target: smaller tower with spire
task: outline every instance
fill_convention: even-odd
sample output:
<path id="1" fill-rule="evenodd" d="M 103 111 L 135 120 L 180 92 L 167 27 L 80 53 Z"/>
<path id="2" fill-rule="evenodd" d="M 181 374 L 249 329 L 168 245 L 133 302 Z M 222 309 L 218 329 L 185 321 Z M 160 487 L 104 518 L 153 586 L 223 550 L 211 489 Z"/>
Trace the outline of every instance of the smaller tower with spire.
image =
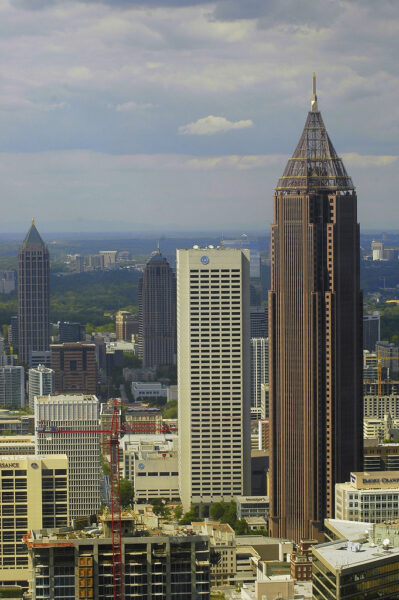
<path id="1" fill-rule="evenodd" d="M 32 224 L 20 248 L 18 256 L 18 314 L 19 336 L 19 358 L 21 365 L 32 366 L 32 352 L 42 352 L 49 351 L 49 252 L 38 231 L 32 217 Z"/>

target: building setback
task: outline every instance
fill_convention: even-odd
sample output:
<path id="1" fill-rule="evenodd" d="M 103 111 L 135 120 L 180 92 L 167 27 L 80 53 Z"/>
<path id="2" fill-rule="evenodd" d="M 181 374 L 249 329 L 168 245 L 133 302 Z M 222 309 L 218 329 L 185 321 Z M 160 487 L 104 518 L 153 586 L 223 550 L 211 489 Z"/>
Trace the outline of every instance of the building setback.
<path id="1" fill-rule="evenodd" d="M 92 343 L 85 343 L 75 342 L 77 343 L 54 344 L 50 346 L 51 352 L 51 367 L 55 372 L 55 389 L 56 393 L 73 393 L 78 392 L 86 394 L 95 394 L 97 391 L 97 374 L 96 351 L 96 345 Z"/>
<path id="2" fill-rule="evenodd" d="M 18 255 L 18 333 L 19 337 L 18 346 L 20 364 L 31 366 L 31 353 L 35 351 L 43 352 L 49 350 L 49 253 L 32 220 L 32 224 L 20 248 Z"/>
<path id="3" fill-rule="evenodd" d="M 359 226 L 357 222 L 357 199 L 353 184 L 331 142 L 318 109 L 314 77 L 312 103 L 303 132 L 296 149 L 277 185 L 274 200 L 274 221 L 271 228 L 271 288 L 269 294 L 269 366 L 271 435 L 270 452 L 270 522 L 272 536 L 292 538 L 298 542 L 302 539 L 322 539 L 323 518 L 334 515 L 334 483 L 348 480 L 351 471 L 362 471 L 362 298 L 359 281 Z"/>
<path id="4" fill-rule="evenodd" d="M 179 421 L 182 425 L 179 434 L 179 462 L 180 494 L 185 511 L 189 510 L 191 504 L 211 504 L 216 502 L 232 500 L 234 496 L 250 493 L 250 401 L 249 286 L 249 250 L 214 248 L 201 249 L 197 247 L 189 250 L 177 250 L 178 341 Z"/>
<path id="5" fill-rule="evenodd" d="M 158 367 L 162 365 L 174 365 L 176 360 L 176 280 L 175 275 L 168 262 L 159 249 L 152 254 L 146 265 L 139 283 L 139 355 L 143 362 L 143 367 Z"/>

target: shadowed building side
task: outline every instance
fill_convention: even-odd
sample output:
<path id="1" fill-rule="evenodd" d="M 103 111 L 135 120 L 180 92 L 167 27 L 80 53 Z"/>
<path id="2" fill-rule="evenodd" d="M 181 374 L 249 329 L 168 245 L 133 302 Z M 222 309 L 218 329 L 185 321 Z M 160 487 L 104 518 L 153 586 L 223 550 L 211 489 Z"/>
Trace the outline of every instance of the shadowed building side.
<path id="1" fill-rule="evenodd" d="M 139 283 L 139 355 L 143 362 L 143 367 L 157 367 L 165 365 L 172 365 L 176 363 L 176 277 L 168 262 L 158 249 L 152 255 L 147 263 Z"/>
<path id="2" fill-rule="evenodd" d="M 49 253 L 32 220 L 32 224 L 20 248 L 18 255 L 18 331 L 19 339 L 18 343 L 20 364 L 31 365 L 31 351 L 49 351 L 49 273 L 50 269 Z"/>
<path id="3" fill-rule="evenodd" d="M 271 289 L 269 293 L 269 365 L 271 436 L 271 459 L 270 522 L 272 536 L 294 538 L 298 543 L 301 538 L 322 538 L 323 519 L 334 515 L 334 483 L 348 480 L 351 471 L 360 469 L 362 464 L 362 299 L 359 280 L 359 226 L 357 222 L 357 198 L 352 182 L 331 143 L 318 108 L 314 79 L 312 105 L 300 141 L 277 186 L 274 201 L 274 220 L 271 230 Z"/>

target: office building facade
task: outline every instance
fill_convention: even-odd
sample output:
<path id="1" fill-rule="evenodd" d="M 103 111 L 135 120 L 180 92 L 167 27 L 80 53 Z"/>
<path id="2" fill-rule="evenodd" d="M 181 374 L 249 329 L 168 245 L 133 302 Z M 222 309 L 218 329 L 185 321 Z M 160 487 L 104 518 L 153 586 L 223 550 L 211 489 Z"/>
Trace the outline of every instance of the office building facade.
<path id="1" fill-rule="evenodd" d="M 146 265 L 139 283 L 139 355 L 142 360 L 144 368 L 175 364 L 176 360 L 176 277 L 168 262 L 159 249 L 152 254 Z"/>
<path id="2" fill-rule="evenodd" d="M 368 350 L 371 352 L 375 352 L 377 342 L 380 341 L 380 313 L 377 311 L 373 311 L 375 312 L 363 315 L 363 349 Z"/>
<path id="3" fill-rule="evenodd" d="M 116 324 L 116 339 L 125 341 L 130 342 L 132 341 L 132 336 L 137 336 L 139 331 L 139 323 L 133 314 L 127 311 L 117 311 L 115 320 Z"/>
<path id="4" fill-rule="evenodd" d="M 270 453 L 270 522 L 272 535 L 295 539 L 322 539 L 323 520 L 334 512 L 334 486 L 337 481 L 346 481 L 353 470 L 362 470 L 362 299 L 359 280 L 359 226 L 357 222 L 357 199 L 353 184 L 331 142 L 318 109 L 314 78 L 312 102 L 303 133 L 295 151 L 277 185 L 274 201 L 274 221 L 271 228 L 271 288 L 269 292 L 269 373 L 271 434 Z"/>
<path id="5" fill-rule="evenodd" d="M 77 342 L 81 341 L 85 339 L 85 326 L 77 322 L 67 322 L 62 321 L 58 322 L 59 336 L 59 343 Z"/>
<path id="6" fill-rule="evenodd" d="M 52 395 L 55 390 L 55 371 L 43 365 L 39 365 L 38 367 L 29 369 L 28 375 L 29 405 L 30 410 L 34 413 L 34 397 L 37 396 Z"/>
<path id="7" fill-rule="evenodd" d="M 121 547 L 123 560 L 123 599 L 128 600 L 146 600 L 158 598 L 164 600 L 210 600 L 210 590 L 209 537 L 205 535 L 188 535 L 180 531 L 176 536 L 159 535 L 159 532 L 144 537 L 142 527 L 136 535 L 132 525 L 128 532 L 126 516 L 123 514 Z M 33 569 L 32 594 L 34 598 L 84 600 L 114 600 L 111 526 L 104 521 L 103 528 L 104 533 L 86 534 L 82 531 L 78 537 L 73 534 L 33 530 L 26 538 Z"/>
<path id="8" fill-rule="evenodd" d="M 20 248 L 18 255 L 18 334 L 19 338 L 18 345 L 19 359 L 21 364 L 31 366 L 31 351 L 45 351 L 49 349 L 49 276 L 50 268 L 49 253 L 33 222 Z"/>
<path id="9" fill-rule="evenodd" d="M 0 366 L 0 408 L 21 408 L 25 406 L 25 391 L 24 368 L 20 366 Z"/>
<path id="10" fill-rule="evenodd" d="M 95 394 L 97 390 L 97 374 L 96 351 L 96 345 L 92 343 L 87 343 L 75 342 L 77 343 L 51 344 L 51 367 L 55 373 L 55 389 L 56 393 L 74 393 Z"/>
<path id="11" fill-rule="evenodd" d="M 56 527 L 65 527 L 68 523 L 68 487 L 67 483 L 68 467 L 68 461 L 64 453 L 56 456 L 40 456 L 0 455 L 1 504 L 2 516 L 0 520 L 0 537 L 1 541 L 0 562 L 0 580 L 3 585 L 19 585 L 26 589 L 32 576 L 28 563 L 28 553 L 22 538 L 31 528 Z"/>
<path id="12" fill-rule="evenodd" d="M 101 475 L 99 434 L 94 431 L 99 429 L 99 402 L 95 396 L 73 395 L 58 395 L 56 396 L 35 397 L 36 444 L 36 453 L 42 455 L 65 453 L 68 457 L 69 465 L 70 518 L 92 515 L 98 512 L 100 505 L 100 489 Z M 51 433 L 51 429 L 69 429 L 85 431 L 87 433 L 79 433 L 63 434 Z"/>
<path id="13" fill-rule="evenodd" d="M 251 346 L 251 419 L 258 419 L 262 418 L 261 393 L 263 385 L 268 383 L 268 339 L 262 338 L 251 338 L 250 342 Z"/>
<path id="14" fill-rule="evenodd" d="M 335 519 L 354 521 L 379 523 L 398 520 L 399 516 L 399 471 L 368 472 L 351 473 L 349 482 L 336 484 L 335 507 Z"/>
<path id="15" fill-rule="evenodd" d="M 184 424 L 179 433 L 179 461 L 180 493 L 184 508 L 188 510 L 191 504 L 210 504 L 250 493 L 250 428 L 249 301 L 249 250 L 214 248 L 201 249 L 197 247 L 189 250 L 177 250 L 178 341 L 179 421 Z"/>

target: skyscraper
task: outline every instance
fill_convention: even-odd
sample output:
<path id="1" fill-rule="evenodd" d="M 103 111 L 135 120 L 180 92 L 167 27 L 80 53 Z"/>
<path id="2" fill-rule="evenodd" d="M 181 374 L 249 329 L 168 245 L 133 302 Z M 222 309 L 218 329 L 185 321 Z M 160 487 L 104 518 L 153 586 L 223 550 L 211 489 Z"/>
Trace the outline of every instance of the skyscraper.
<path id="1" fill-rule="evenodd" d="M 18 329 L 19 341 L 18 345 L 20 362 L 25 365 L 31 364 L 31 352 L 36 351 L 47 351 L 49 347 L 49 253 L 32 220 L 32 224 L 20 248 L 18 256 Z"/>
<path id="2" fill-rule="evenodd" d="M 68 481 L 69 489 L 70 515 L 71 519 L 81 516 L 96 514 L 100 506 L 100 488 L 101 476 L 100 453 L 100 441 L 98 432 L 99 403 L 95 395 L 60 395 L 53 396 L 37 396 L 34 401 L 35 421 L 39 425 L 36 435 L 35 444 L 36 454 L 41 455 L 64 454 L 68 457 L 69 471 Z M 48 429 L 55 428 L 62 429 L 85 430 L 87 433 L 55 434 L 46 434 L 39 432 L 42 426 Z"/>
<path id="3" fill-rule="evenodd" d="M 250 431 L 249 304 L 249 250 L 218 248 L 201 249 L 196 247 L 189 250 L 177 250 L 178 341 L 179 421 L 181 425 L 179 432 L 179 463 L 180 493 L 184 509 L 188 510 L 191 504 L 210 504 L 215 502 L 232 500 L 234 496 L 250 494 Z"/>
<path id="4" fill-rule="evenodd" d="M 158 249 L 152 255 L 147 263 L 139 283 L 139 354 L 143 362 L 143 367 L 157 367 L 163 365 L 171 365 L 175 364 L 176 346 L 176 280 L 175 275 L 168 262 Z"/>
<path id="5" fill-rule="evenodd" d="M 334 483 L 348 481 L 351 471 L 362 471 L 362 299 L 359 281 L 359 226 L 357 222 L 357 198 L 353 184 L 331 142 L 318 109 L 314 75 L 311 107 L 301 138 L 278 183 L 274 199 L 274 221 L 271 228 L 271 288 L 269 294 L 269 366 L 271 429 L 271 458 L 270 521 L 272 536 L 294 538 L 320 538 L 324 518 L 334 516 Z"/>
<path id="6" fill-rule="evenodd" d="M 250 339 L 251 349 L 251 356 L 250 360 L 251 366 L 251 419 L 258 419 L 262 417 L 261 400 L 261 386 L 268 383 L 268 339 L 258 337 Z"/>

